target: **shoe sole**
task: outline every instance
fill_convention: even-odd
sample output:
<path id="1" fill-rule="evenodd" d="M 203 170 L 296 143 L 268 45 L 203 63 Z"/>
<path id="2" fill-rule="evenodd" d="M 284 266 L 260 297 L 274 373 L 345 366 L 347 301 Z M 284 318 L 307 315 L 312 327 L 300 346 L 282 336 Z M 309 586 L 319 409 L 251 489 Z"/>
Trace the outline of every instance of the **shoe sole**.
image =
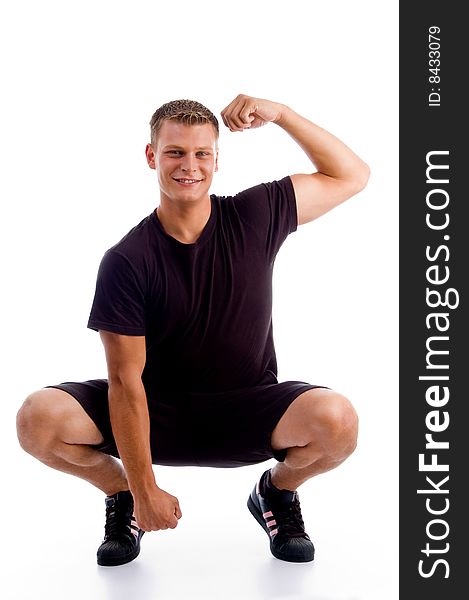
<path id="1" fill-rule="evenodd" d="M 247 506 L 249 510 L 253 516 L 267 534 L 269 538 L 270 545 L 270 549 L 273 556 L 280 560 L 297 563 L 310 562 L 314 560 L 314 552 L 312 558 L 296 557 L 285 555 L 279 552 L 273 547 L 272 543 L 272 539 L 270 535 L 270 531 L 267 526 L 263 517 L 255 503 L 250 495 L 247 502 Z"/>

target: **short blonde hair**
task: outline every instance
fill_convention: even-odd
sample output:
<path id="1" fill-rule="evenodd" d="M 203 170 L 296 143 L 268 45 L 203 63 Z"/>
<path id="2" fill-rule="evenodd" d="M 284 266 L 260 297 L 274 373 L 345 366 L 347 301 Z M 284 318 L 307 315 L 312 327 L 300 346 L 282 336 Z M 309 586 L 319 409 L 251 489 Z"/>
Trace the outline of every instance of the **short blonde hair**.
<path id="1" fill-rule="evenodd" d="M 196 101 L 185 99 L 181 99 L 168 102 L 159 107 L 154 113 L 150 121 L 151 135 L 151 144 L 155 145 L 162 123 L 166 120 L 174 120 L 189 125 L 196 125 L 210 123 L 213 125 L 216 135 L 216 139 L 218 142 L 219 132 L 219 126 L 217 118 L 210 110 L 200 103 Z"/>

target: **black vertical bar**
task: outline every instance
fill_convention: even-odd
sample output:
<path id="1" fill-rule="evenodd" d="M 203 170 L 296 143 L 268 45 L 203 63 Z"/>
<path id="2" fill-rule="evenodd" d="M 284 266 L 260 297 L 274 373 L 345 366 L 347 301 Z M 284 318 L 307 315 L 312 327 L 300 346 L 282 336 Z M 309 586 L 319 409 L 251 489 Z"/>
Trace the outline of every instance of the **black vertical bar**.
<path id="1" fill-rule="evenodd" d="M 463 106 L 468 79 L 468 25 L 462 13 L 463 3 L 429 1 L 422 3 L 400 3 L 400 240 L 400 475 L 400 597 L 404 600 L 450 600 L 467 596 L 468 544 L 469 504 L 465 493 L 469 455 L 468 384 L 466 377 L 469 373 L 469 335 L 467 303 L 469 268 L 469 201 L 465 180 L 469 173 L 468 108 Z"/>

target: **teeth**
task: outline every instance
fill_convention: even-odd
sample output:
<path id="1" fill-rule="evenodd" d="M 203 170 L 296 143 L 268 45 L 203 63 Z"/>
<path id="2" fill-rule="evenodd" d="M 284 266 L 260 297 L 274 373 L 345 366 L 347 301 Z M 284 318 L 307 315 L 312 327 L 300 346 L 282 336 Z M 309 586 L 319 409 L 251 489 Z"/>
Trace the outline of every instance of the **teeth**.
<path id="1" fill-rule="evenodd" d="M 193 183 L 198 182 L 198 180 L 190 179 L 179 179 L 176 181 L 187 183 Z"/>

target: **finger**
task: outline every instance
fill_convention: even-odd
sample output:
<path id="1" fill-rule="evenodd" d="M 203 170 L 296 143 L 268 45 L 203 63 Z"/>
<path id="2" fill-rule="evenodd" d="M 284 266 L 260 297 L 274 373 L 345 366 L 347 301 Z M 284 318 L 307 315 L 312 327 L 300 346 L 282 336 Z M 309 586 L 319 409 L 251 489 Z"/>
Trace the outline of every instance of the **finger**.
<path id="1" fill-rule="evenodd" d="M 225 124 L 230 131 L 235 132 L 240 130 L 241 129 L 235 122 L 233 118 L 233 114 L 230 112 L 225 115 L 224 120 Z"/>
<path id="2" fill-rule="evenodd" d="M 221 112 L 222 118 L 224 119 L 227 114 L 231 113 L 232 110 L 239 100 L 239 96 L 238 96 L 232 100 Z"/>
<path id="3" fill-rule="evenodd" d="M 221 116 L 224 123 L 226 127 L 230 129 L 232 128 L 231 119 L 232 110 L 237 101 L 237 98 L 236 98 L 226 106 L 221 113 Z"/>
<path id="4" fill-rule="evenodd" d="M 246 103 L 245 98 L 241 96 L 238 96 L 228 105 L 223 114 L 225 123 L 230 129 L 232 131 L 242 131 L 244 128 L 244 124 L 240 117 L 240 114 Z"/>
<path id="5" fill-rule="evenodd" d="M 255 119 L 255 115 L 253 115 L 258 108 L 254 98 L 243 96 L 240 99 L 239 105 L 236 107 L 238 111 L 239 120 L 242 127 L 250 126 L 251 122 Z"/>
<path id="6" fill-rule="evenodd" d="M 220 113 L 221 115 L 221 117 L 225 126 L 229 128 L 229 125 L 225 115 L 226 115 L 226 113 L 227 107 Z"/>
<path id="7" fill-rule="evenodd" d="M 231 114 L 231 122 L 235 127 L 235 128 L 239 130 L 243 130 L 245 126 L 244 117 L 249 115 L 249 106 L 244 99 L 241 99 L 233 106 Z"/>
<path id="8" fill-rule="evenodd" d="M 242 111 L 240 115 L 240 117 L 245 126 L 250 126 L 252 122 L 255 118 L 255 115 L 251 114 L 253 113 L 257 110 L 257 106 L 253 103 L 249 103 Z"/>
<path id="9" fill-rule="evenodd" d="M 179 504 L 177 504 L 175 510 L 175 515 L 177 519 L 180 519 L 182 517 L 182 513 L 180 509 Z"/>

